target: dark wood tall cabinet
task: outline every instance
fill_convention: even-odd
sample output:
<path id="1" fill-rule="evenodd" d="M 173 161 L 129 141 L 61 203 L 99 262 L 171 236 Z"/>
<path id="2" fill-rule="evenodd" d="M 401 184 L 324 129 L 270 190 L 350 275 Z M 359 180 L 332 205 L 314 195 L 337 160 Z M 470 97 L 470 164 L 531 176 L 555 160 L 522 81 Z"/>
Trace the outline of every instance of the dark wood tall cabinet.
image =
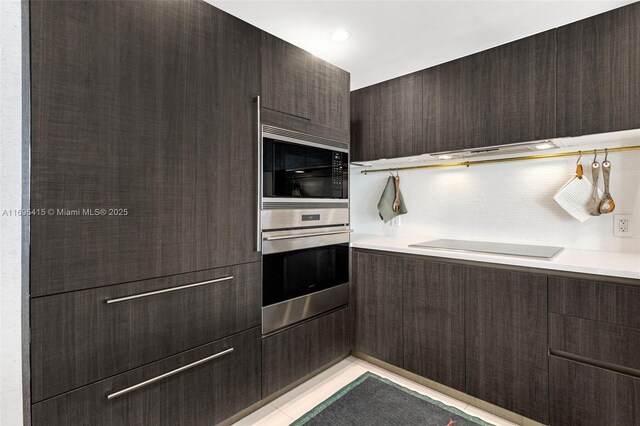
<path id="1" fill-rule="evenodd" d="M 465 391 L 465 349 L 464 326 L 464 267 L 460 265 L 405 258 L 403 262 L 404 277 L 403 286 L 403 361 L 404 369 L 461 391 Z"/>
<path id="2" fill-rule="evenodd" d="M 402 367 L 403 363 L 402 334 L 402 309 L 403 261 L 401 257 L 381 255 L 359 252 L 354 252 L 352 257 L 355 289 L 355 350 L 374 357 L 391 364 Z"/>
<path id="3" fill-rule="evenodd" d="M 558 126 L 558 137 L 573 136 L 630 129 L 640 127 L 640 3 L 636 2 L 627 6 L 562 27 L 558 29 L 558 71 L 557 78 L 558 96 L 557 100 Z"/>
<path id="4" fill-rule="evenodd" d="M 548 422 L 547 297 L 547 277 L 543 275 L 472 267 L 467 267 L 465 273 L 465 331 L 466 353 L 466 393 L 543 423 Z"/>
<path id="5" fill-rule="evenodd" d="M 44 209 L 52 214 L 31 217 L 31 296 L 37 296 L 170 275 L 260 260 L 255 245 L 255 169 L 256 155 L 256 108 L 252 100 L 260 91 L 259 30 L 200 1 L 153 1 L 65 2 L 32 1 L 31 6 L 32 144 L 31 206 L 35 209 Z"/>

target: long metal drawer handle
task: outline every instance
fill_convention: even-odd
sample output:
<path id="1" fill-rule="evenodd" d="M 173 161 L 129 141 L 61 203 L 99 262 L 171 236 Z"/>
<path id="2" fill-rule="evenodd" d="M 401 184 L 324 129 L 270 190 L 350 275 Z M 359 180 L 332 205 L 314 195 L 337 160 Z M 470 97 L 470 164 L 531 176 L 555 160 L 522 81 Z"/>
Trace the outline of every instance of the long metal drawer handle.
<path id="1" fill-rule="evenodd" d="M 289 239 L 299 238 L 306 237 L 320 236 L 340 234 L 347 234 L 352 232 L 352 230 L 347 230 L 343 231 L 333 231 L 318 233 L 297 234 L 281 235 L 283 236 L 265 237 L 264 240 L 267 241 L 271 241 Z"/>
<path id="2" fill-rule="evenodd" d="M 175 291 L 181 290 L 204 285 L 214 283 L 231 280 L 235 277 L 232 276 L 229 276 L 221 278 L 190 284 L 171 288 L 149 292 L 132 295 L 123 297 L 110 299 L 106 299 L 105 302 L 108 304 L 116 303 L 134 299 L 159 294 Z"/>
<path id="3" fill-rule="evenodd" d="M 107 399 L 110 400 L 130 392 L 161 380 L 184 371 L 191 368 L 222 356 L 233 352 L 234 348 L 233 347 L 218 353 L 194 362 L 150 379 L 129 387 L 113 393 L 107 395 Z"/>

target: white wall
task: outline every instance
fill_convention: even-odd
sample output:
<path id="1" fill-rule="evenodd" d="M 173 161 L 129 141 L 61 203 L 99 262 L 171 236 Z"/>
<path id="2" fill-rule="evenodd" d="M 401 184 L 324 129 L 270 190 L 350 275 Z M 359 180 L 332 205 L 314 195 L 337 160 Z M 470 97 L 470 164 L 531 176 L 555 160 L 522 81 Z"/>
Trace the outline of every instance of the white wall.
<path id="1" fill-rule="evenodd" d="M 503 242 L 555 245 L 572 248 L 613 251 L 640 252 L 640 151 L 609 154 L 612 165 L 611 193 L 616 203 L 615 213 L 633 214 L 634 238 L 613 237 L 613 214 L 594 217 L 583 223 L 572 218 L 553 201 L 554 194 L 574 174 L 576 157 L 449 168 L 408 171 L 400 172 L 402 193 L 409 212 L 400 218 L 399 225 L 384 225 L 378 216 L 376 207 L 389 173 L 360 174 L 361 167 L 351 167 L 351 223 L 356 233 L 381 234 L 392 234 L 421 237 L 481 240 Z M 566 148 L 567 151 L 618 146 L 623 136 L 625 145 L 640 145 L 639 130 L 586 138 L 578 147 Z M 582 162 L 585 172 L 589 172 L 592 155 L 583 157 Z M 598 156 L 601 163 L 604 156 Z"/>
<path id="2" fill-rule="evenodd" d="M 21 307 L 22 299 L 21 248 L 22 218 L 1 216 L 4 209 L 20 209 L 22 192 L 22 106 L 21 5 L 20 1 L 0 0 L 0 287 L 0 426 L 21 425 L 23 412 Z"/>

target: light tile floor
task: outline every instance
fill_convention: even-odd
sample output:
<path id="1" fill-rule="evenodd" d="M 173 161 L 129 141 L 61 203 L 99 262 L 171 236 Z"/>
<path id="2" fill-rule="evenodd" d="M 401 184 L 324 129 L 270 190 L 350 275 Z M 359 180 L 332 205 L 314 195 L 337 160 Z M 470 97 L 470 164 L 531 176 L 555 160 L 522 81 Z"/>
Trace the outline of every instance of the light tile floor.
<path id="1" fill-rule="evenodd" d="M 242 426 L 262 425 L 267 426 L 280 426 L 288 425 L 365 372 L 369 371 L 403 386 L 466 412 L 498 426 L 515 426 L 515 424 L 448 396 L 354 357 L 347 358 L 300 385 L 236 423 L 235 425 Z"/>

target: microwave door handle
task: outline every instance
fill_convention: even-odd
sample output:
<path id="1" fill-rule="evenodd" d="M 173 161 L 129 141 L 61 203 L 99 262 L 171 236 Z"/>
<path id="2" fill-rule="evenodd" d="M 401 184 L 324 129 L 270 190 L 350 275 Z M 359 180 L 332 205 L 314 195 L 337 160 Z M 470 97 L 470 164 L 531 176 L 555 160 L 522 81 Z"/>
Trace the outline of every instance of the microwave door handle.
<path id="1" fill-rule="evenodd" d="M 344 230 L 342 231 L 338 231 L 318 232 L 314 233 L 296 234 L 281 235 L 277 236 L 267 237 L 264 238 L 265 241 L 272 241 L 290 239 L 309 237 L 322 236 L 328 235 L 343 234 L 347 234 L 353 232 L 353 230 Z"/>

